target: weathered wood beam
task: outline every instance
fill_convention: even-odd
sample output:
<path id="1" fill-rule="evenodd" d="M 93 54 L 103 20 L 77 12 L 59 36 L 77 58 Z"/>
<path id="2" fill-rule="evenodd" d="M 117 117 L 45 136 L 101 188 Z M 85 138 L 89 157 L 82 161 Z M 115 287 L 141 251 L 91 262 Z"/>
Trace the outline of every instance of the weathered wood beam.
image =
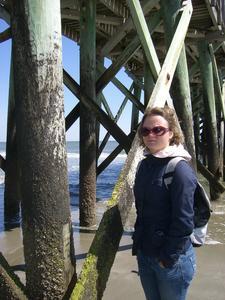
<path id="1" fill-rule="evenodd" d="M 3 7 L 5 6 L 0 6 L 0 18 L 4 20 L 9 26 L 10 24 L 10 13 Z"/>
<path id="2" fill-rule="evenodd" d="M 120 17 L 109 16 L 98 14 L 96 16 L 96 23 L 110 24 L 111 25 L 118 26 L 122 24 L 123 24 L 123 19 L 124 18 Z M 62 19 L 73 20 L 77 20 L 77 22 L 80 18 L 80 11 L 75 9 L 69 9 L 63 8 L 65 9 L 61 9 L 61 17 Z"/>
<path id="3" fill-rule="evenodd" d="M 136 134 L 122 171 L 116 184 L 110 200 L 108 203 L 108 209 L 104 214 L 84 264 L 80 276 L 71 296 L 71 300 L 92 299 L 101 299 L 109 274 L 122 234 L 125 223 L 133 202 L 133 188 L 137 165 L 143 157 L 143 149 L 140 145 L 140 141 L 138 135 Z M 165 81 L 160 80 L 159 76 L 160 84 L 156 84 L 150 99 L 149 105 L 156 106 L 164 106 L 168 97 L 167 85 L 165 88 Z M 162 66 L 162 70 L 160 74 L 165 71 L 163 78 L 166 78 L 168 68 L 170 76 L 173 77 L 174 71 L 176 66 L 170 67 L 168 62 L 173 63 L 170 59 L 167 63 L 166 67 Z M 172 44 L 173 47 L 174 45 L 176 55 L 179 56 L 179 52 L 176 47 L 181 49 L 180 45 Z M 161 91 L 161 87 L 164 91 L 159 98 L 156 93 Z M 182 44 L 179 39 L 175 41 Z M 186 31 L 182 31 L 184 36 Z M 107 250 L 105 246 L 107 243 Z M 171 53 L 169 57 L 171 58 Z"/>
<path id="4" fill-rule="evenodd" d="M 205 39 L 205 32 L 204 30 L 196 29 L 190 29 L 192 28 L 188 29 L 188 30 L 186 34 L 186 40 L 189 40 L 190 37 L 190 41 L 193 40 L 193 42 L 197 40 L 201 40 Z M 163 35 L 164 31 L 163 25 L 160 26 L 158 26 L 155 31 L 158 33 L 162 33 Z"/>
<path id="5" fill-rule="evenodd" d="M 24 300 L 28 299 L 26 295 L 25 294 L 25 288 L 21 282 L 19 278 L 13 271 L 4 257 L 0 251 L 0 291 L 1 299 L 20 300 Z"/>
<path id="6" fill-rule="evenodd" d="M 203 94 L 205 114 L 205 119 L 207 131 L 207 149 L 208 165 L 208 169 L 217 177 L 219 173 L 219 159 L 218 138 L 217 125 L 216 110 L 215 101 L 214 84 L 213 75 L 212 60 L 209 51 L 208 45 L 205 41 L 203 42 L 199 42 L 198 49 L 199 47 L 199 62 L 201 74 L 203 90 Z M 213 185 L 210 185 L 210 192 L 212 200 L 216 200 L 219 196 Z"/>
<path id="7" fill-rule="evenodd" d="M 154 88 L 155 84 L 150 68 L 148 63 L 146 59 L 146 57 L 144 54 L 144 106 L 146 107 L 151 96 L 151 94 Z"/>
<path id="8" fill-rule="evenodd" d="M 191 83 L 195 75 L 199 70 L 199 62 L 196 62 L 196 63 L 192 65 L 189 71 L 189 79 Z"/>
<path id="9" fill-rule="evenodd" d="M 225 45 L 225 42 L 216 42 L 214 43 L 213 44 L 213 50 L 215 54 L 219 48 L 220 49 L 223 45 L 224 43 Z"/>
<path id="10" fill-rule="evenodd" d="M 127 7 L 121 2 L 123 1 L 117 0 L 112 0 L 114 1 L 108 0 L 99 0 L 99 2 L 101 2 L 103 4 L 111 11 L 116 15 L 120 16 L 126 19 L 129 15 L 129 11 Z"/>
<path id="11" fill-rule="evenodd" d="M 65 120 L 66 131 L 74 124 L 79 117 L 80 115 L 80 104 L 78 103 L 66 117 Z M 110 108 L 105 99 L 102 99 L 102 103 L 105 108 L 108 115 L 113 119 L 113 117 Z"/>
<path id="12" fill-rule="evenodd" d="M 127 34 L 130 30 L 134 27 L 133 22 L 131 17 L 129 17 L 123 25 L 118 28 L 116 33 L 110 38 L 102 48 L 100 53 L 103 57 L 108 55 L 111 51 Z M 143 13 L 146 14 L 160 1 L 158 0 L 145 0 L 145 2 L 143 4 Z"/>
<path id="13" fill-rule="evenodd" d="M 98 96 L 99 98 L 100 96 L 101 102 L 110 118 L 113 119 L 113 115 L 109 105 L 108 105 L 107 101 L 102 92 L 100 92 Z"/>
<path id="14" fill-rule="evenodd" d="M 152 39 L 151 38 L 149 30 L 147 25 L 145 19 L 139 0 L 130 0 L 128 3 L 132 17 L 135 26 L 139 37 L 143 48 L 153 76 L 154 80 L 157 80 L 159 72 L 160 72 L 161 68 L 153 43 Z"/>
<path id="15" fill-rule="evenodd" d="M 126 152 L 129 152 L 129 150 L 131 146 L 131 141 L 121 129 L 114 123 L 112 119 L 108 117 L 106 113 L 95 103 L 88 97 L 87 97 L 83 91 L 81 91 L 80 87 L 72 77 L 64 70 L 63 73 L 64 79 L 64 83 L 71 92 L 81 101 L 85 104 L 87 108 L 92 110 L 96 115 L 97 118 L 101 123 L 111 134 L 115 139 L 119 143 L 122 145 Z M 81 94 L 83 94 L 86 96 L 81 98 Z"/>
<path id="16" fill-rule="evenodd" d="M 191 97 L 189 80 L 187 60 L 185 50 L 185 46 L 183 46 L 180 53 L 175 72 L 171 87 L 170 92 L 172 96 L 175 109 L 178 117 L 181 122 L 181 127 L 184 134 L 186 145 L 189 152 L 192 158 L 192 166 L 197 171 L 196 162 L 195 143 L 194 138 L 193 123 L 192 112 Z M 163 22 L 165 29 L 165 37 L 167 48 L 170 44 L 176 29 L 176 24 L 179 19 L 180 7 L 180 0 L 161 0 L 163 17 Z M 181 32 L 183 29 L 181 26 L 180 28 Z"/>
<path id="17" fill-rule="evenodd" d="M 222 25 L 219 25 L 217 18 L 217 12 L 215 8 L 215 7 L 212 6 L 210 1 L 209 0 L 205 0 L 206 5 L 212 20 L 212 22 L 214 26 L 217 30 L 222 31 L 221 26 Z M 225 41 L 222 45 L 222 48 L 225 53 Z M 223 13 L 224 15 L 224 12 Z"/>
<path id="18" fill-rule="evenodd" d="M 131 42 L 119 56 L 116 61 L 112 63 L 108 69 L 103 73 L 97 81 L 96 84 L 96 91 L 102 90 L 116 74 L 125 63 L 134 55 L 137 50 L 141 47 L 139 38 L 137 35 Z M 160 12 L 157 12 L 148 24 L 150 32 L 153 32 L 154 30 L 158 25 L 160 21 L 161 17 Z"/>
<path id="19" fill-rule="evenodd" d="M 80 115 L 80 104 L 78 103 L 66 117 L 65 120 L 65 125 L 66 131 L 74 124 L 79 117 Z"/>
<path id="20" fill-rule="evenodd" d="M 194 52 L 189 48 L 191 47 L 186 45 L 185 49 L 190 58 L 195 62 L 193 63 L 196 63 L 198 59 L 195 54 L 195 52 Z"/>
<path id="21" fill-rule="evenodd" d="M 101 174 L 109 165 L 121 152 L 124 149 L 120 146 L 122 145 L 118 145 L 108 156 L 97 168 L 97 176 Z M 132 139 L 133 139 L 135 134 L 133 130 L 128 136 Z"/>
<path id="22" fill-rule="evenodd" d="M 137 128 L 139 121 L 139 111 L 135 105 L 133 104 L 132 108 L 131 121 L 131 132 L 135 130 Z M 141 90 L 135 83 L 134 86 L 134 94 L 136 98 L 140 100 L 141 94 Z"/>
<path id="23" fill-rule="evenodd" d="M 221 111 L 223 116 L 223 121 L 225 118 L 225 112 L 224 99 L 222 97 L 222 88 L 220 82 L 218 70 L 216 59 L 214 53 L 212 44 L 210 44 L 209 47 L 210 55 L 211 57 L 213 70 L 214 78 L 215 89 L 217 93 L 219 103 L 219 107 Z"/>
<path id="24" fill-rule="evenodd" d="M 16 114 L 14 90 L 14 81 L 13 64 L 13 60 L 11 57 L 10 76 L 9 88 L 8 105 L 7 127 L 6 148 L 6 154 L 5 177 L 4 202 L 4 220 L 5 226 L 10 226 L 11 221 L 19 223 L 20 205 L 21 198 L 21 194 L 19 180 L 18 157 L 18 153 L 16 137 Z"/>
<path id="25" fill-rule="evenodd" d="M 222 31 L 212 31 L 214 32 L 210 32 L 205 35 L 205 39 L 209 42 L 217 41 L 224 42 L 225 40 L 225 33 Z"/>
<path id="26" fill-rule="evenodd" d="M 4 171 L 5 171 L 6 163 L 5 159 L 0 155 L 0 168 Z"/>
<path id="27" fill-rule="evenodd" d="M 126 88 L 116 77 L 115 77 L 111 79 L 111 81 L 124 95 L 128 97 L 133 104 L 135 104 L 140 111 L 144 112 L 144 106 L 139 102 L 138 101 L 135 96 L 131 93 L 131 91 Z M 102 72 L 100 73 L 106 72 L 107 69 L 102 66 L 98 65 L 97 68 Z"/>
<path id="28" fill-rule="evenodd" d="M 225 190 L 225 186 L 223 182 L 221 181 L 212 173 L 199 161 L 197 161 L 197 167 L 200 173 L 208 180 L 211 185 L 215 186 L 215 187 L 218 192 L 223 193 Z"/>
<path id="29" fill-rule="evenodd" d="M 10 39 L 11 39 L 12 35 L 11 34 L 11 28 L 7 28 L 6 30 L 0 33 L 0 43 L 1 43 Z"/>
<path id="30" fill-rule="evenodd" d="M 114 122 L 117 122 L 119 119 L 128 100 L 128 97 L 126 96 L 121 105 L 115 117 L 114 119 L 113 117 Z M 108 141 L 110 136 L 110 134 L 111 133 L 107 132 L 100 145 L 98 151 L 98 157 L 99 157 Z M 129 91 L 132 91 L 133 89 L 133 83 L 132 83 L 130 88 Z"/>
<path id="31" fill-rule="evenodd" d="M 166 93 L 168 99 L 169 91 L 177 64 L 184 42 L 185 37 L 191 17 L 192 11 L 192 7 L 191 2 L 187 2 L 189 3 L 185 6 L 175 32 L 169 48 L 156 84 L 148 104 L 148 106 L 152 106 L 153 100 L 159 104 L 161 103 L 161 99 L 165 99 L 164 98 Z M 162 105 L 164 105 L 163 100 L 162 101 Z"/>
<path id="32" fill-rule="evenodd" d="M 125 72 L 132 80 L 133 82 L 143 90 L 144 90 L 144 86 L 143 79 L 134 75 L 132 72 L 126 69 Z"/>
<path id="33" fill-rule="evenodd" d="M 218 27 L 218 13 L 215 7 L 211 5 L 211 1 L 207 0 L 205 0 L 205 3 L 207 7 L 209 14 L 212 20 L 213 25 L 216 27 Z"/>

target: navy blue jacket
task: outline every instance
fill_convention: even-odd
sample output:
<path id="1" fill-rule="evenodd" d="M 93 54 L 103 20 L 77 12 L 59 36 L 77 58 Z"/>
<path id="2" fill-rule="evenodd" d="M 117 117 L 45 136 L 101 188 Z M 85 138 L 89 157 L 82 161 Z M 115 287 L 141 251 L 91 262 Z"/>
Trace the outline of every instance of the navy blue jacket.
<path id="1" fill-rule="evenodd" d="M 190 246 L 190 235 L 194 229 L 193 219 L 194 213 L 193 208 L 194 194 L 197 184 L 197 180 L 194 172 L 187 162 L 183 160 L 178 163 L 174 172 L 172 182 L 167 190 L 163 178 L 167 164 L 171 158 L 157 158 L 149 154 L 141 163 L 137 172 L 134 187 L 135 202 L 137 211 L 137 217 L 135 225 L 135 231 L 133 237 L 133 255 L 140 249 L 146 255 L 156 257 L 158 260 L 163 262 L 166 267 L 172 266 L 178 259 L 180 254 L 184 253 L 186 249 Z"/>

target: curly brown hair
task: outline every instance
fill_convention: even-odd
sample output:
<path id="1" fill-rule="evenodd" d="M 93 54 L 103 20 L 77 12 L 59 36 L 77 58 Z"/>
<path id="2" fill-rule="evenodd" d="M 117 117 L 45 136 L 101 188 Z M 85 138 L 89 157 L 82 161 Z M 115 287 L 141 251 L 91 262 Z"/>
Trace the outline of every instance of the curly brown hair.
<path id="1" fill-rule="evenodd" d="M 162 108 L 161 107 L 147 108 L 145 112 L 140 125 L 138 129 L 138 134 L 141 141 L 141 144 L 144 145 L 143 139 L 141 133 L 141 129 L 146 118 L 154 115 L 158 115 L 163 117 L 167 121 L 169 125 L 169 129 L 173 132 L 173 136 L 170 141 L 170 145 L 172 145 L 176 144 L 176 145 L 185 143 L 184 142 L 184 137 L 177 118 L 175 110 L 167 106 L 166 106 Z"/>

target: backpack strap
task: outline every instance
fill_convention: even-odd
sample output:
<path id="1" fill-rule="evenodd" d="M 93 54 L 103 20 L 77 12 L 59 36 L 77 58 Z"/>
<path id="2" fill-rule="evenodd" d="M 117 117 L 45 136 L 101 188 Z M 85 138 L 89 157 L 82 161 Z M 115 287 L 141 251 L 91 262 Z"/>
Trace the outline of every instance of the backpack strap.
<path id="1" fill-rule="evenodd" d="M 177 165 L 179 161 L 183 160 L 187 161 L 182 157 L 178 156 L 179 157 L 175 157 L 171 159 L 168 163 L 166 167 L 166 169 L 163 177 L 164 183 L 167 189 L 168 189 L 168 185 L 172 183 L 173 178 L 173 174 L 175 170 L 176 166 Z"/>

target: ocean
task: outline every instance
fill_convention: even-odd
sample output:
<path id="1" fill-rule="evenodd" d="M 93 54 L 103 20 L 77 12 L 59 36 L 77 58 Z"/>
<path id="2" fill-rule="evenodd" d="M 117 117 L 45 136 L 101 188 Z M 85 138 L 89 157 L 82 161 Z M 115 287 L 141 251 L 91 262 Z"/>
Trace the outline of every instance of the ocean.
<path id="1" fill-rule="evenodd" d="M 78 211 L 79 203 L 79 142 L 72 142 L 68 141 L 67 144 L 67 157 L 68 175 L 70 198 L 70 202 L 72 216 L 75 211 Z M 98 176 L 97 180 L 96 195 L 97 199 L 96 200 L 97 202 L 102 201 L 104 202 L 110 198 L 112 193 L 113 189 L 126 158 L 126 154 L 123 150 L 112 163 Z M 0 168 L 0 232 L 4 230 L 4 173 Z M 99 164 L 115 149 L 118 143 L 114 141 L 108 141 L 108 142 L 99 159 Z M 6 149 L 6 145 L 4 142 L 0 142 L 0 153 L 5 159 Z"/>

